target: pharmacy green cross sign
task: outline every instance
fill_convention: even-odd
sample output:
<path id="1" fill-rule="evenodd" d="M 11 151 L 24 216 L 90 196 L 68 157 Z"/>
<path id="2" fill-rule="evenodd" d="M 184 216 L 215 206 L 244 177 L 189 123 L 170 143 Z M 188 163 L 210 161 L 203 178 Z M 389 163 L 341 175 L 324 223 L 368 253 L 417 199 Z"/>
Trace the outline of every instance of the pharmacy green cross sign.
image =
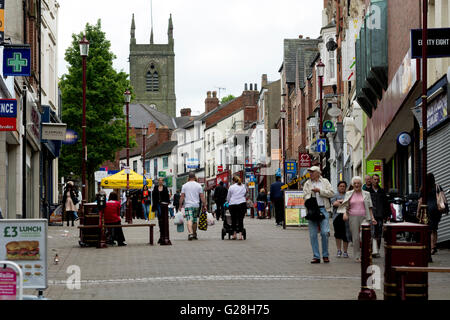
<path id="1" fill-rule="evenodd" d="M 9 58 L 7 61 L 7 65 L 13 68 L 13 72 L 21 73 L 23 67 L 27 67 L 28 65 L 28 60 L 22 58 L 22 54 L 19 52 L 17 52 L 13 54 L 13 58 Z"/>
<path id="2" fill-rule="evenodd" d="M 31 76 L 31 51 L 29 45 L 5 45 L 4 49 L 3 60 L 3 76 Z"/>

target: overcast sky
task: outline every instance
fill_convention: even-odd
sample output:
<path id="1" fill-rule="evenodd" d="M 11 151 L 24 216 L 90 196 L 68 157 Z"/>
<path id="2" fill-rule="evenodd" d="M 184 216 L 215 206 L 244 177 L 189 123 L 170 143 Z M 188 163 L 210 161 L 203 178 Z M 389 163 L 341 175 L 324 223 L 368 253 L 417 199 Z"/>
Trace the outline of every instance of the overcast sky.
<path id="1" fill-rule="evenodd" d="M 227 88 L 221 91 L 221 97 L 231 94 L 238 97 L 244 88 L 244 83 L 257 83 L 260 88 L 262 74 L 267 73 L 270 82 L 279 79 L 278 70 L 282 63 L 283 39 L 296 38 L 300 35 L 317 39 L 320 33 L 323 1 L 319 0 L 153 0 L 154 43 L 167 43 L 168 16 L 172 13 L 174 28 L 175 50 L 175 68 L 177 107 L 177 117 L 181 108 L 190 107 L 196 115 L 204 111 L 204 102 L 207 91 L 219 91 L 217 87 Z M 83 30 L 86 23 L 95 24 L 100 17 L 102 24 L 102 29 L 112 44 L 111 49 L 117 57 L 114 63 L 115 70 L 129 72 L 129 51 L 131 16 L 135 14 L 137 44 L 149 43 L 151 25 L 150 0 L 130 0 L 124 1 L 112 0 L 58 0 L 60 5 L 58 34 L 59 40 L 58 57 L 59 61 L 58 72 L 60 76 L 68 71 L 64 57 L 65 50 L 71 43 L 71 35 Z"/>

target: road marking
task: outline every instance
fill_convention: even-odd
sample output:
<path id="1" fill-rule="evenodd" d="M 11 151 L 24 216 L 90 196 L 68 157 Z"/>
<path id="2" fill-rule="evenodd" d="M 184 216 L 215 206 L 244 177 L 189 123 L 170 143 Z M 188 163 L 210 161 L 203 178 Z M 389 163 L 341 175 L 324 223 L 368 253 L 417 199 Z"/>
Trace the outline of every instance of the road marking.
<path id="1" fill-rule="evenodd" d="M 89 285 L 110 284 L 138 283 L 151 282 L 178 282 L 201 281 L 276 281 L 280 280 L 299 281 L 328 280 L 360 280 L 360 277 L 340 276 L 299 276 L 269 275 L 225 275 L 227 276 L 219 275 L 206 275 L 204 276 L 182 276 L 160 277 L 133 278 L 113 279 L 81 280 L 81 284 Z M 66 286 L 66 280 L 49 280 L 48 284 L 53 286 L 62 285 Z"/>

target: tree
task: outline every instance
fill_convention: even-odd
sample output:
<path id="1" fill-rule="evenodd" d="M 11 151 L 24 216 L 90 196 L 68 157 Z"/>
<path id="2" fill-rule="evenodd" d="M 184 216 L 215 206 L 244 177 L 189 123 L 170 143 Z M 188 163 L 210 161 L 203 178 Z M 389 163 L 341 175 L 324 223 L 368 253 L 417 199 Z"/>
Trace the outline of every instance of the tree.
<path id="1" fill-rule="evenodd" d="M 222 104 L 224 104 L 236 98 L 236 97 L 230 94 L 230 95 L 227 96 L 222 98 L 221 103 Z"/>
<path id="2" fill-rule="evenodd" d="M 100 165 L 107 160 L 113 161 L 116 151 L 126 147 L 126 124 L 123 110 L 124 102 L 123 94 L 130 85 L 127 74 L 122 71 L 118 72 L 114 70 L 112 62 L 116 57 L 110 50 L 111 45 L 101 27 L 101 20 L 98 20 L 96 25 L 86 24 L 85 31 L 86 37 L 90 44 L 87 60 L 86 87 L 86 136 L 88 157 L 86 172 L 89 185 L 89 199 L 92 200 L 94 193 L 94 172 L 99 169 Z M 67 127 L 76 131 L 80 138 L 75 145 L 63 145 L 59 165 L 60 176 L 72 176 L 71 171 L 77 177 L 81 176 L 82 143 L 81 139 L 82 131 L 82 59 L 80 55 L 79 43 L 83 37 L 83 33 L 72 35 L 72 45 L 65 51 L 65 59 L 69 65 L 68 74 L 63 75 L 60 84 L 62 99 L 62 121 L 67 123 Z M 130 137 L 130 148 L 136 145 L 134 139 Z"/>

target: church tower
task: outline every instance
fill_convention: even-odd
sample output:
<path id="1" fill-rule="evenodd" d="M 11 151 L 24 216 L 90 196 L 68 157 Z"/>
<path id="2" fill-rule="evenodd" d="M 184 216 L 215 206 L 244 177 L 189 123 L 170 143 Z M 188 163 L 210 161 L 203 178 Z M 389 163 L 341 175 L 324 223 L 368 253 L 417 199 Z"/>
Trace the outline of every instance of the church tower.
<path id="1" fill-rule="evenodd" d="M 150 40 L 150 44 L 137 44 L 135 36 L 135 21 L 133 13 L 131 28 L 130 53 L 129 59 L 130 65 L 130 81 L 136 96 L 134 103 L 140 103 L 148 105 L 155 108 L 159 111 L 176 118 L 175 74 L 175 60 L 173 30 L 172 16 L 170 14 L 168 29 L 168 44 L 153 44 L 153 25 L 151 29 Z"/>

